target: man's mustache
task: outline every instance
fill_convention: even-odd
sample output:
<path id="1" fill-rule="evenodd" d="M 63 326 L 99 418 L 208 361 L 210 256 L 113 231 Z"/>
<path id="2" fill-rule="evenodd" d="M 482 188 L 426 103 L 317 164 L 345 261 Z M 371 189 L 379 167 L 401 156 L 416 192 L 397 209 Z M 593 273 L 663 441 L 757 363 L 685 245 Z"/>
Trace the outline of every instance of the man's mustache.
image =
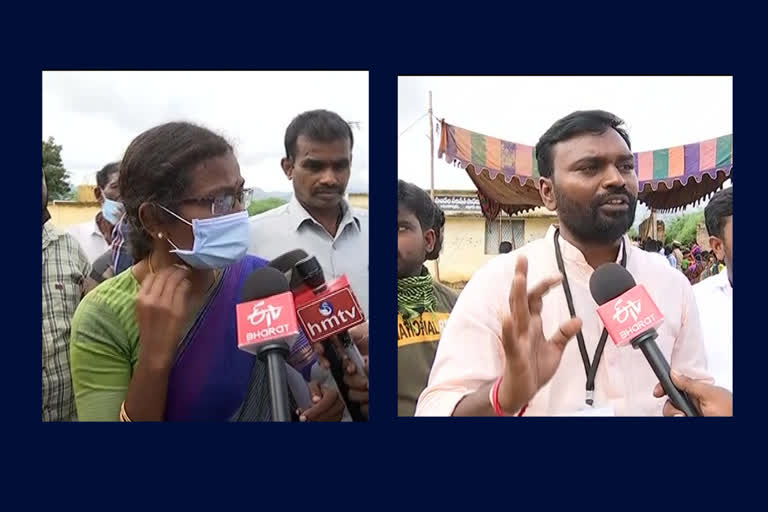
<path id="1" fill-rule="evenodd" d="M 627 204 L 632 205 L 636 201 L 636 197 L 631 195 L 630 192 L 625 189 L 620 189 L 622 190 L 618 190 L 606 193 L 596 197 L 593 201 L 593 205 L 598 206 L 605 204 L 609 202 L 618 198 L 626 199 Z"/>
<path id="2" fill-rule="evenodd" d="M 335 193 L 340 195 L 343 194 L 343 190 L 339 187 L 321 187 L 323 188 L 319 188 L 315 189 L 315 193 L 319 194 L 326 193 Z"/>

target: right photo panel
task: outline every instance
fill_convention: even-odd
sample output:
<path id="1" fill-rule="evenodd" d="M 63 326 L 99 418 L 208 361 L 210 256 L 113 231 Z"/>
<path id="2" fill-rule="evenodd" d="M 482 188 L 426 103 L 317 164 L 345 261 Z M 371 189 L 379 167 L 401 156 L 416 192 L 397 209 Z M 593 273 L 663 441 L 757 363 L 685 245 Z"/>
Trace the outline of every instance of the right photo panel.
<path id="1" fill-rule="evenodd" d="M 398 81 L 398 244 L 397 252 L 398 416 L 733 416 L 732 314 L 733 292 L 733 77 L 727 76 L 399 76 Z"/>

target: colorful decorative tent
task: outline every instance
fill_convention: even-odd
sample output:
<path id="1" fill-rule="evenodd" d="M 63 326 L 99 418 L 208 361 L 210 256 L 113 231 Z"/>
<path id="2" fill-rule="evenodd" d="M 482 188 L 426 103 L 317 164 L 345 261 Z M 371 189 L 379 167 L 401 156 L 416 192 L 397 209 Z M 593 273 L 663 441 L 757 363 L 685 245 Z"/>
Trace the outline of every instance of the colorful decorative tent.
<path id="1" fill-rule="evenodd" d="M 446 161 L 464 169 L 475 184 L 483 213 L 490 221 L 502 210 L 511 215 L 543 205 L 538 190 L 538 168 L 533 146 L 511 142 L 488 136 L 448 124 L 443 120 L 441 124 L 441 134 L 438 157 L 445 157 Z M 715 192 L 732 174 L 732 135 L 725 136 L 697 143 L 652 151 L 635 153 L 635 166 L 639 182 L 639 200 L 653 209 L 665 211 L 678 209 L 697 202 Z"/>

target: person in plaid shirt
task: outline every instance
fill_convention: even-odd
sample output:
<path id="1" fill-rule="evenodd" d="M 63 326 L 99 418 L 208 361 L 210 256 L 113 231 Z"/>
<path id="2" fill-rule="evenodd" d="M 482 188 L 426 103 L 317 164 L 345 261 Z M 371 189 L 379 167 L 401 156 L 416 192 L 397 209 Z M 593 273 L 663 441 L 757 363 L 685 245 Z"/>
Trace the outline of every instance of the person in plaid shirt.
<path id="1" fill-rule="evenodd" d="M 72 236 L 59 230 L 50 223 L 50 215 L 47 209 L 47 187 L 43 173 L 42 192 L 42 371 L 42 421 L 77 421 L 77 416 L 70 371 L 69 350 L 70 328 L 72 316 L 87 288 L 91 286 L 88 276 L 91 270 L 89 261 L 83 250 Z"/>

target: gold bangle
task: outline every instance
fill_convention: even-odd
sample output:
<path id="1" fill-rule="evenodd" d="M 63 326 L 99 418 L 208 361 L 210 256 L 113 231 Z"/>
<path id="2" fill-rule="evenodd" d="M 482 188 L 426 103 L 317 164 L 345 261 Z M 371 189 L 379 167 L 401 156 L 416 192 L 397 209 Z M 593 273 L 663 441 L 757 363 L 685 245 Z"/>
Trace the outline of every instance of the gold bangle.
<path id="1" fill-rule="evenodd" d="M 120 411 L 120 421 L 123 422 L 130 422 L 132 421 L 125 411 L 125 402 L 124 400 L 121 404 Z"/>

